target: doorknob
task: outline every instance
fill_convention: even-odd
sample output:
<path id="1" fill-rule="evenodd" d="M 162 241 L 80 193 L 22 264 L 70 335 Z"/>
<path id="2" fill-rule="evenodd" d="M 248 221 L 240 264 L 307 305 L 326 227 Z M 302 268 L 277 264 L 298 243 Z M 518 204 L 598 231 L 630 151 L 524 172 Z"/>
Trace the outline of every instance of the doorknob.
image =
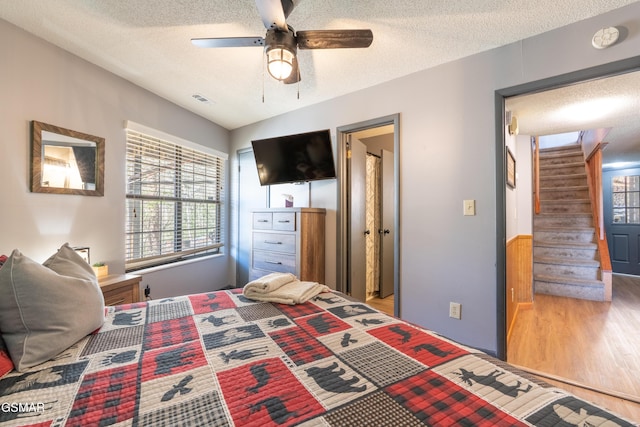
<path id="1" fill-rule="evenodd" d="M 371 233 L 369 229 L 368 229 L 364 231 L 364 235 L 369 235 Z"/>

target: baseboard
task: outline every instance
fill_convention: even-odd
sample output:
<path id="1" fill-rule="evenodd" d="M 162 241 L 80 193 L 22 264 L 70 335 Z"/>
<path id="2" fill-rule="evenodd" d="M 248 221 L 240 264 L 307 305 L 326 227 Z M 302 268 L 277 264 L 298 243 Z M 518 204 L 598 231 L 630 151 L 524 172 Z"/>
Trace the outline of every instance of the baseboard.
<path id="1" fill-rule="evenodd" d="M 521 370 L 542 378 L 551 380 L 587 390 L 617 398 L 638 404 L 640 404 L 640 398 L 637 396 L 604 388 L 591 386 L 585 384 L 580 382 L 556 375 L 547 373 L 519 365 L 511 364 L 513 366 Z"/>
<path id="2" fill-rule="evenodd" d="M 533 308 L 533 302 L 526 302 L 524 303 L 520 303 L 516 304 L 516 306 L 512 320 L 508 328 L 507 335 L 507 344 L 508 346 L 510 340 L 514 325 L 515 325 L 518 315 L 521 310 L 528 310 Z"/>

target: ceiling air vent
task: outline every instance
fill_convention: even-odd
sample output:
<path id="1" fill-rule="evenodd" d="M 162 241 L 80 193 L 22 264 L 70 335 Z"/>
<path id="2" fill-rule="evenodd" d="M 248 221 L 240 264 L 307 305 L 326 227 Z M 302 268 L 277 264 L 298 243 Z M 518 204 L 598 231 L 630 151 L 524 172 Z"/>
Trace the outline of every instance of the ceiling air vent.
<path id="1" fill-rule="evenodd" d="M 204 103 L 204 104 L 213 105 L 213 104 L 214 103 L 204 96 L 199 94 L 193 94 L 192 97 L 198 101 Z"/>

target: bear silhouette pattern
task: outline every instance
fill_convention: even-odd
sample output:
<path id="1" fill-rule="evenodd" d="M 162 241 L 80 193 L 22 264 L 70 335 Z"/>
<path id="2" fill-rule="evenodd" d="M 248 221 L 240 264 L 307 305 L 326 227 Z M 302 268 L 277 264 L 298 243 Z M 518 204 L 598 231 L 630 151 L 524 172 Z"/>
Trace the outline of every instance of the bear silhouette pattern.
<path id="1" fill-rule="evenodd" d="M 322 388 L 327 391 L 334 393 L 359 393 L 363 392 L 367 389 L 366 385 L 355 386 L 361 379 L 353 375 L 350 379 L 343 379 L 342 377 L 346 372 L 344 369 L 339 367 L 336 361 L 330 365 L 325 367 L 312 367 L 305 370 L 306 373 Z"/>

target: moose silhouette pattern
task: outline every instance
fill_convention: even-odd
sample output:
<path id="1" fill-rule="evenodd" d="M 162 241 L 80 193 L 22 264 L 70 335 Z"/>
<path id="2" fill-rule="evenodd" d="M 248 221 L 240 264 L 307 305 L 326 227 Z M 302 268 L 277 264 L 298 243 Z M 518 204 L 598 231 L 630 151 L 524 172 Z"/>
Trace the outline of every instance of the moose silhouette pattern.
<path id="1" fill-rule="evenodd" d="M 485 375 L 477 374 L 473 371 L 470 371 L 463 368 L 459 368 L 460 373 L 454 372 L 454 374 L 460 376 L 463 382 L 471 386 L 478 384 L 490 387 L 503 394 L 514 398 L 518 397 L 520 393 L 526 393 L 530 391 L 533 385 L 529 384 L 525 387 L 523 387 L 523 383 L 518 379 L 515 384 L 509 385 L 500 381 L 498 378 L 506 373 L 498 369 L 497 369 Z"/>
<path id="2" fill-rule="evenodd" d="M 0 412 L 0 427 L 26 423 L 48 425 L 135 425 L 285 425 L 441 425 L 445 425 L 626 426 L 631 425 L 616 415 L 553 387 L 547 387 L 488 355 L 442 337 L 433 332 L 382 313 L 338 293 L 323 293 L 304 304 L 292 305 L 249 302 L 242 297 L 242 289 L 231 289 L 107 308 L 104 326 L 32 372 L 12 372 L 0 377 L 0 392 L 6 400 L 43 395 L 44 413 Z"/>

